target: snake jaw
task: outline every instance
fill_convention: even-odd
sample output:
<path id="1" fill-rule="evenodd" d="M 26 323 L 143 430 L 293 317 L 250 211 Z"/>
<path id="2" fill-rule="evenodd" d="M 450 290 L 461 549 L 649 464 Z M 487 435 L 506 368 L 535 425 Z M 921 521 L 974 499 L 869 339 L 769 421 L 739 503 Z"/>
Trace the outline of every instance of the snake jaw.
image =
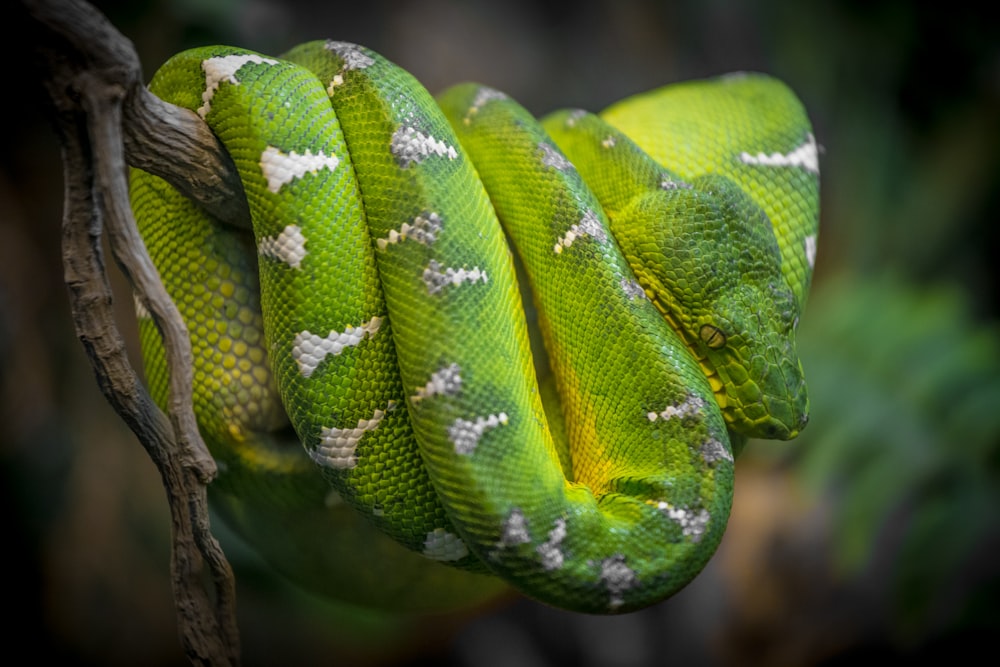
<path id="1" fill-rule="evenodd" d="M 794 439 L 808 423 L 808 399 L 805 392 L 805 384 L 793 341 L 781 333 L 760 332 L 752 336 L 731 333 L 744 328 L 731 323 L 720 328 L 719 323 L 696 322 L 691 326 L 682 325 L 683 316 L 675 312 L 664 293 L 653 285 L 651 289 L 644 287 L 647 294 L 653 294 L 652 301 L 669 326 L 680 336 L 705 375 L 725 421 L 730 429 L 747 437 L 784 440 Z M 768 342 L 752 353 L 743 340 L 766 340 Z M 749 360 L 757 356 L 768 361 L 756 372 Z M 757 316 L 752 321 L 759 323 L 768 319 Z"/>

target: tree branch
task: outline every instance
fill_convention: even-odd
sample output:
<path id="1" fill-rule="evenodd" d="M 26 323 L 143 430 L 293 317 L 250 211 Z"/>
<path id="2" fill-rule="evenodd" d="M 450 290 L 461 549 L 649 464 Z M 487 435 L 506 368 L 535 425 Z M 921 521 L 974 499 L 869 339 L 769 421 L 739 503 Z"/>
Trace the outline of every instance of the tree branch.
<path id="1" fill-rule="evenodd" d="M 205 122 L 192 111 L 164 102 L 142 86 L 130 88 L 125 101 L 125 115 L 127 119 L 124 129 L 126 156 L 130 165 L 161 177 L 204 208 L 220 222 L 250 230 L 250 214 L 244 191 L 231 158 Z"/>
<path id="2" fill-rule="evenodd" d="M 161 102 L 146 91 L 135 49 L 99 12 L 81 0 L 21 0 L 28 15 L 43 80 L 52 103 L 53 122 L 63 148 L 65 183 L 63 234 L 64 275 L 77 334 L 91 360 L 99 386 L 119 415 L 129 424 L 161 473 L 170 507 L 173 533 L 171 572 L 181 640 L 188 657 L 195 664 L 234 664 L 239 662 L 239 641 L 235 618 L 235 587 L 231 570 L 210 530 L 206 487 L 215 474 L 215 464 L 199 435 L 192 407 L 192 364 L 188 330 L 162 285 L 139 236 L 128 201 L 126 161 L 162 176 L 231 224 L 247 225 L 246 200 L 227 155 L 197 116 Z M 106 230 L 113 256 L 161 332 L 171 371 L 169 422 L 156 407 L 131 366 L 112 311 L 112 294 L 101 249 L 101 237 Z M 211 576 L 207 583 L 201 573 L 207 564 Z"/>

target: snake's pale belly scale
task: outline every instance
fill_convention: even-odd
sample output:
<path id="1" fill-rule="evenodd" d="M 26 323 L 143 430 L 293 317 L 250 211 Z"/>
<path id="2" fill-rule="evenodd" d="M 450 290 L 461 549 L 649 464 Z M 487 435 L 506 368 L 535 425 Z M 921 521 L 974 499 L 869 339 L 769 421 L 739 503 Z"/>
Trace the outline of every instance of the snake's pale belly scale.
<path id="1" fill-rule="evenodd" d="M 618 614 L 665 599 L 691 580 L 714 553 L 728 520 L 733 484 L 732 435 L 794 436 L 805 422 L 806 398 L 793 340 L 815 253 L 814 158 L 802 144 L 810 129 L 800 108 L 792 104 L 796 145 L 731 152 L 729 164 L 700 171 L 681 158 L 679 173 L 667 170 L 606 121 L 578 110 L 555 114 L 541 123 L 498 90 L 471 84 L 454 87 L 435 101 L 410 75 L 366 48 L 339 42 L 315 42 L 275 59 L 228 47 L 210 47 L 178 54 L 153 78 L 152 91 L 203 116 L 228 149 L 241 174 L 252 213 L 254 240 L 205 218 L 163 182 L 136 171 L 133 180 L 133 206 L 151 254 L 190 328 L 196 360 L 196 414 L 222 471 L 214 486 L 228 519 L 280 569 L 299 582 L 356 602 L 366 602 L 366 591 L 350 590 L 353 567 L 390 568 L 366 561 L 388 549 L 381 541 L 327 549 L 301 537 L 336 542 L 343 502 L 419 557 L 400 551 L 403 577 L 425 579 L 442 599 L 399 600 L 400 607 L 452 607 L 496 594 L 497 584 L 473 572 L 489 572 L 545 603 L 585 612 Z M 524 266 L 548 359 L 535 370 L 511 250 Z M 141 321 L 150 389 L 163 401 L 166 369 L 152 323 Z M 735 169 L 794 170 L 792 186 L 782 177 L 776 204 L 755 189 L 767 178 L 754 173 L 738 185 L 727 177 Z M 402 585 L 388 575 L 370 586 Z M 719 244 L 748 246 L 720 252 Z"/>

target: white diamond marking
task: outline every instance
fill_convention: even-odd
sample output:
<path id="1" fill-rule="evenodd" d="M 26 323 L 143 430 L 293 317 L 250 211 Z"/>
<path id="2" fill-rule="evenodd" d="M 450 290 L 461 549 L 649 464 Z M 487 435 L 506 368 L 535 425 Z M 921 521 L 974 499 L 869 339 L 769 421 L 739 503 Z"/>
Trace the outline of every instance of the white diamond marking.
<path id="1" fill-rule="evenodd" d="M 567 537 L 566 519 L 560 518 L 555 521 L 553 529 L 549 531 L 547 541 L 537 547 L 537 551 L 541 557 L 543 568 L 547 571 L 551 571 L 562 567 L 564 560 L 564 555 L 560 547 L 561 543 Z"/>
<path id="2" fill-rule="evenodd" d="M 797 167 L 805 169 L 812 173 L 819 174 L 818 150 L 814 135 L 809 133 L 805 141 L 799 146 L 790 152 L 785 154 L 775 152 L 770 154 L 759 152 L 755 156 L 743 151 L 739 157 L 742 162 L 746 164 L 776 167 Z"/>
<path id="3" fill-rule="evenodd" d="M 588 209 L 584 214 L 579 223 L 572 225 L 568 231 L 561 237 L 559 238 L 554 246 L 554 253 L 561 254 L 564 249 L 570 247 L 576 239 L 582 236 L 588 236 L 598 241 L 603 244 L 606 243 L 608 238 L 603 226 L 595 213 Z"/>
<path id="4" fill-rule="evenodd" d="M 543 166 L 561 171 L 565 171 L 574 168 L 571 162 L 556 148 L 546 142 L 542 142 L 538 144 L 538 148 L 541 155 L 540 159 Z"/>
<path id="5" fill-rule="evenodd" d="M 376 429 L 384 418 L 386 413 L 395 408 L 395 402 L 390 400 L 387 405 L 386 410 L 376 409 L 371 418 L 358 420 L 357 426 L 353 428 L 322 427 L 320 445 L 314 450 L 310 452 L 311 459 L 319 465 L 337 469 L 351 469 L 357 466 L 356 449 L 362 437 L 367 433 Z"/>
<path id="6" fill-rule="evenodd" d="M 356 327 L 349 325 L 341 333 L 335 330 L 324 336 L 320 336 L 307 331 L 296 334 L 292 349 L 292 355 L 299 367 L 300 373 L 305 377 L 310 377 L 328 355 L 338 356 L 345 348 L 358 345 L 367 337 L 371 339 L 380 328 L 383 318 L 376 316 Z"/>
<path id="7" fill-rule="evenodd" d="M 488 281 L 488 275 L 477 267 L 472 269 L 445 267 L 435 260 L 431 260 L 424 271 L 422 276 L 430 294 L 438 294 L 446 285 L 458 286 L 465 282 L 472 283 L 481 281 L 485 285 Z"/>
<path id="8" fill-rule="evenodd" d="M 197 113 L 204 119 L 211 109 L 211 102 L 221 82 L 226 81 L 237 86 L 240 83 L 236 76 L 237 72 L 246 64 L 251 62 L 255 63 L 275 65 L 280 63 L 276 60 L 262 57 L 255 54 L 244 54 L 213 57 L 205 60 L 200 64 L 205 74 L 206 83 L 205 90 L 202 94 L 203 105 L 197 109 Z"/>
<path id="9" fill-rule="evenodd" d="M 510 513 L 503 523 L 501 537 L 499 547 L 511 547 L 521 544 L 530 543 L 530 537 L 527 527 L 527 521 L 521 509 L 515 508 Z"/>
<path id="10" fill-rule="evenodd" d="M 258 247 L 258 253 L 262 256 L 281 261 L 295 269 L 300 269 L 302 261 L 308 253 L 305 248 L 306 240 L 299 225 L 287 225 L 276 237 L 267 237 L 260 240 Z"/>
<path id="11" fill-rule="evenodd" d="M 815 261 L 817 248 L 817 236 L 814 234 L 804 238 L 804 249 L 809 267 L 813 270 Z"/>
<path id="12" fill-rule="evenodd" d="M 503 100 L 507 99 L 507 95 L 495 89 L 485 86 L 481 86 L 478 90 L 463 120 L 465 125 L 470 125 L 473 116 L 477 114 L 481 108 L 490 102 Z"/>
<path id="13" fill-rule="evenodd" d="M 292 151 L 286 153 L 275 147 L 269 145 L 262 154 L 259 163 L 262 173 L 267 181 L 269 192 L 278 193 L 282 187 L 296 179 L 301 178 L 307 173 L 314 174 L 322 169 L 335 170 L 341 160 L 335 155 L 327 155 L 320 151 L 314 154 L 308 149 L 302 154 Z"/>
<path id="14" fill-rule="evenodd" d="M 477 417 L 475 421 L 470 421 L 462 419 L 456 419 L 448 429 L 449 438 L 454 445 L 455 452 L 462 455 L 468 455 L 473 453 L 478 445 L 480 438 L 486 430 L 509 424 L 507 413 L 502 412 L 498 414 L 491 414 L 487 417 Z"/>
<path id="15" fill-rule="evenodd" d="M 604 583 L 610 593 L 609 608 L 613 610 L 624 604 L 623 593 L 638 584 L 638 579 L 635 572 L 625 564 L 625 555 L 617 554 L 601 561 L 601 573 L 600 578 Z"/>
<path id="16" fill-rule="evenodd" d="M 435 212 L 426 212 L 414 217 L 412 221 L 403 223 L 398 230 L 391 230 L 386 237 L 377 239 L 376 244 L 380 250 L 384 250 L 391 244 L 395 244 L 410 239 L 423 245 L 428 245 L 432 244 L 443 227 L 443 223 L 439 214 Z"/>
<path id="17" fill-rule="evenodd" d="M 698 416 L 700 411 L 704 406 L 704 400 L 695 395 L 690 395 L 687 399 L 675 405 L 668 405 L 661 413 L 651 412 L 647 413 L 647 417 L 650 422 L 654 422 L 658 419 L 667 420 L 678 418 L 693 417 Z"/>
<path id="18" fill-rule="evenodd" d="M 625 278 L 623 278 L 620 283 L 623 291 L 631 300 L 647 298 L 644 288 L 636 281 Z"/>
<path id="19" fill-rule="evenodd" d="M 424 386 L 416 388 L 416 392 L 411 399 L 412 403 L 416 404 L 425 399 L 435 395 L 455 395 L 461 390 L 462 382 L 459 365 L 454 363 L 431 374 L 430 380 Z"/>
<path id="20" fill-rule="evenodd" d="M 468 549 L 462 540 L 457 536 L 442 528 L 437 528 L 426 534 L 424 545 L 423 555 L 428 558 L 440 561 L 452 561 L 459 560 L 468 554 Z"/>
<path id="21" fill-rule="evenodd" d="M 710 513 L 704 509 L 694 511 L 681 508 L 676 508 L 665 502 L 660 502 L 657 507 L 666 516 L 680 526 L 684 536 L 690 538 L 692 542 L 697 543 L 701 541 L 710 520 Z"/>
<path id="22" fill-rule="evenodd" d="M 413 164 L 421 162 L 428 157 L 433 155 L 455 160 L 458 156 L 456 149 L 448 144 L 422 132 L 411 126 L 403 125 L 394 132 L 391 141 L 390 150 L 402 168 L 407 168 Z"/>
<path id="23" fill-rule="evenodd" d="M 726 448 L 721 441 L 714 438 L 710 438 L 703 443 L 699 450 L 703 459 L 707 464 L 711 464 L 721 460 L 732 462 L 734 461 L 732 454 Z"/>

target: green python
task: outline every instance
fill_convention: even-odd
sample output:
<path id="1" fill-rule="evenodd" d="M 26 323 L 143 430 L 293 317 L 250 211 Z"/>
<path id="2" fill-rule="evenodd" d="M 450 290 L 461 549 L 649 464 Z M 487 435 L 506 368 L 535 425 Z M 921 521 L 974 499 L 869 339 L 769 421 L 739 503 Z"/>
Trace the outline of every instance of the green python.
<path id="1" fill-rule="evenodd" d="M 802 105 L 782 83 L 764 75 L 744 74 L 671 86 L 617 103 L 599 116 L 573 109 L 537 120 L 505 94 L 482 85 L 462 84 L 434 99 L 412 76 L 363 46 L 329 41 L 305 44 L 278 58 L 220 45 L 183 52 L 164 64 L 149 85 L 155 94 L 202 116 L 234 159 L 251 210 L 252 231 L 219 224 L 161 179 L 136 170 L 132 175 L 132 202 L 147 248 L 190 330 L 195 361 L 194 408 L 220 472 L 210 489 L 215 509 L 275 568 L 305 587 L 357 604 L 406 611 L 439 611 L 482 602 L 511 587 L 549 605 L 590 613 L 621 613 L 660 601 L 686 585 L 708 562 L 724 533 L 733 496 L 734 455 L 749 437 L 792 439 L 807 422 L 808 402 L 794 337 L 814 264 L 818 219 L 817 147 Z M 166 402 L 168 370 L 156 328 L 137 301 L 147 381 L 156 400 Z"/>

